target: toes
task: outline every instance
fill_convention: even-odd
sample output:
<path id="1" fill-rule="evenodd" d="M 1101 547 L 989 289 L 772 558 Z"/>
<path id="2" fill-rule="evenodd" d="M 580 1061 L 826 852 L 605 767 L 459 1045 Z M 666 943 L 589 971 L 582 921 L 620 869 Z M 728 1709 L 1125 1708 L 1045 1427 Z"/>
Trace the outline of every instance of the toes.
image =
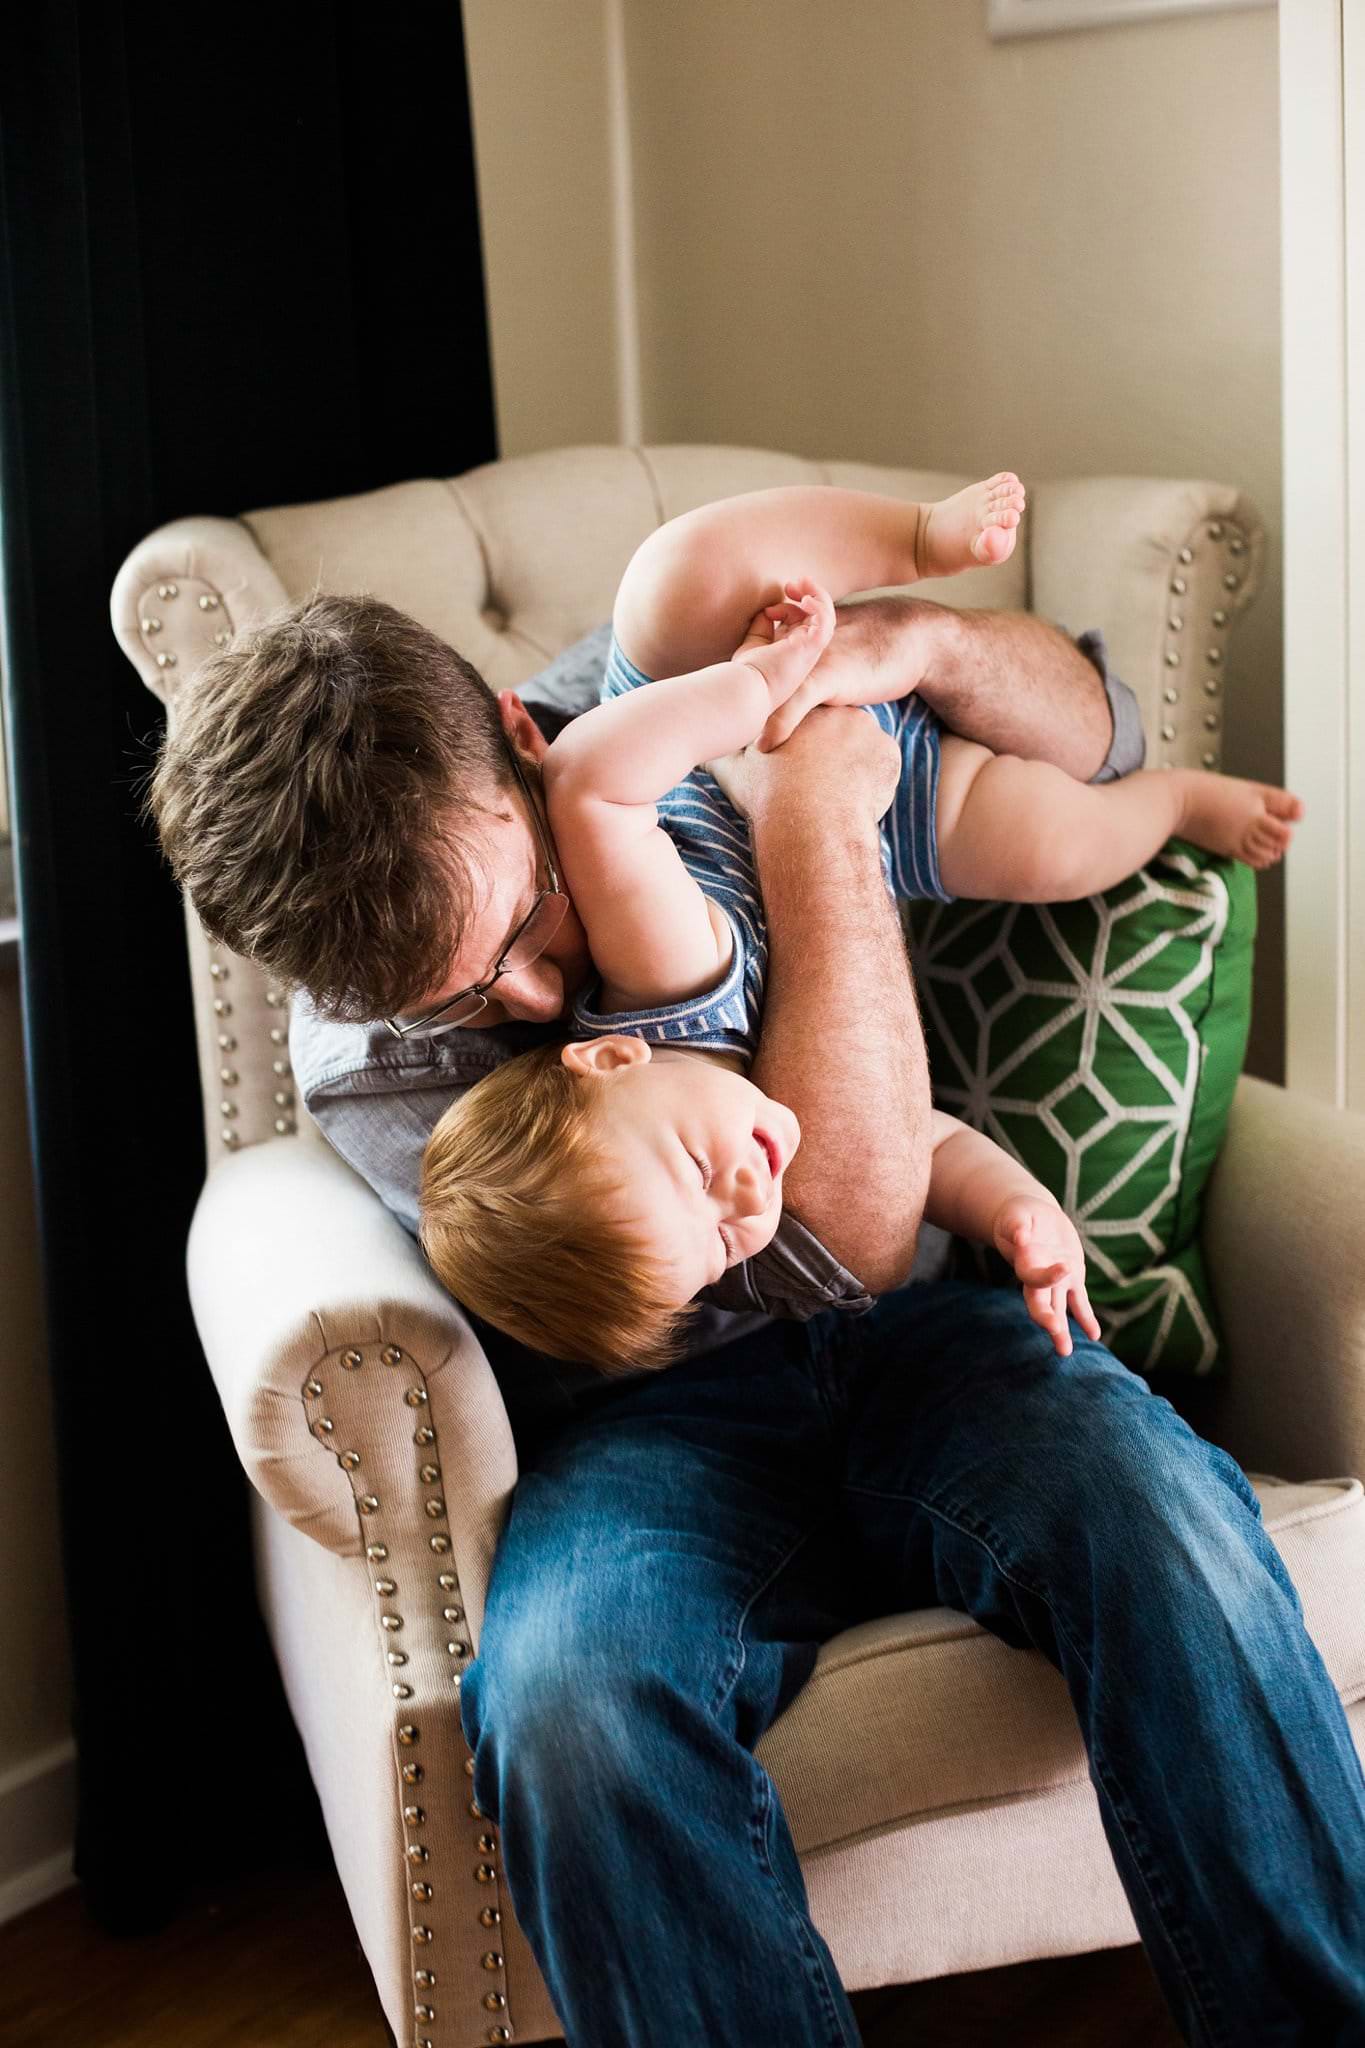
<path id="1" fill-rule="evenodd" d="M 1267 811 L 1276 818 L 1294 822 L 1302 818 L 1304 810 L 1302 800 L 1287 790 L 1268 788 L 1262 791 Z"/>

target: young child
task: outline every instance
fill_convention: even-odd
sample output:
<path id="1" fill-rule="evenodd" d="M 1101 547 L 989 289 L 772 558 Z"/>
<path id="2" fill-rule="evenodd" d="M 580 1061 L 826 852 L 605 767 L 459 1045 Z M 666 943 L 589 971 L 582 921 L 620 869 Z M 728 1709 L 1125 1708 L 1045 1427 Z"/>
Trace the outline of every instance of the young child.
<path id="1" fill-rule="evenodd" d="M 782 1177 L 800 1139 L 795 1117 L 743 1075 L 758 1041 L 767 946 L 761 899 L 744 823 L 700 764 L 762 739 L 776 745 L 815 703 L 882 695 L 864 674 L 832 689 L 815 668 L 834 630 L 826 583 L 851 591 L 1006 559 L 1025 505 L 1019 481 L 1007 472 L 930 507 L 829 488 L 761 492 L 701 509 L 662 528 L 638 551 L 621 584 L 603 701 L 556 739 L 543 764 L 544 798 L 569 893 L 585 927 L 600 983 L 574 1006 L 575 1041 L 510 1061 L 453 1105 L 433 1132 L 423 1165 L 422 1242 L 440 1279 L 475 1312 L 539 1350 L 617 1370 L 667 1362 L 688 1303 L 730 1264 L 754 1256 L 775 1234 L 782 1205 Z M 916 698 L 895 698 L 893 677 L 880 700 L 868 708 L 899 743 L 903 775 L 883 828 L 887 885 L 903 897 L 1060 901 L 1101 891 L 1136 870 L 1174 834 L 1263 867 L 1282 855 L 1301 806 L 1285 792 L 1197 771 L 1141 773 L 1103 788 L 1044 765 L 995 755 L 946 731 Z M 992 1142 L 939 1113 L 934 1118 L 927 1220 L 998 1248 L 1024 1287 L 1030 1311 L 1065 1356 L 1068 1309 L 1093 1337 L 1077 1233 L 1051 1196 Z M 779 566 L 803 553 L 822 578 L 783 583 Z M 729 659 L 699 666 L 718 645 L 737 650 Z"/>

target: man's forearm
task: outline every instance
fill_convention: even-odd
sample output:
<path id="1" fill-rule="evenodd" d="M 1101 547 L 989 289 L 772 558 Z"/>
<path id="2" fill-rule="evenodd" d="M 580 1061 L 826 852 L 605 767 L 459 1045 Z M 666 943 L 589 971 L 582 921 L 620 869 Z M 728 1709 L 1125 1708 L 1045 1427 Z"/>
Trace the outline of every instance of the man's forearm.
<path id="1" fill-rule="evenodd" d="M 1072 639 L 1051 623 L 1027 613 L 954 610 L 917 599 L 888 600 L 879 622 L 883 633 L 882 660 L 895 660 L 895 639 L 927 633 L 927 647 L 914 658 L 923 664 L 917 691 L 954 733 L 1001 753 L 1050 762 L 1081 781 L 1089 781 L 1103 767 L 1113 735 L 1113 720 L 1101 675 Z"/>
<path id="2" fill-rule="evenodd" d="M 910 1270 L 928 1182 L 931 1114 L 925 1054 L 902 930 L 882 875 L 879 839 L 874 826 L 778 814 L 753 831 L 767 915 L 770 953 L 761 1047 L 752 1075 L 757 1085 L 796 1111 L 804 1140 L 785 1177 L 786 1201 L 801 1220 L 875 1294 L 900 1283 Z"/>

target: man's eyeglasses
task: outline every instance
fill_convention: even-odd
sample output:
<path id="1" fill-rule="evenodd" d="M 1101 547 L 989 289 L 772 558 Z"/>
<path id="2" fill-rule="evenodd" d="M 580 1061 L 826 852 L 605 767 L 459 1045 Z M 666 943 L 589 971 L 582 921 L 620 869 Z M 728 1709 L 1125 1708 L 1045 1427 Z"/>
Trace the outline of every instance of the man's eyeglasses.
<path id="1" fill-rule="evenodd" d="M 541 956 L 554 938 L 569 907 L 569 899 L 561 890 L 547 835 L 541 821 L 539 810 L 514 751 L 509 743 L 509 753 L 531 817 L 548 876 L 549 887 L 539 890 L 529 911 L 511 933 L 493 970 L 484 980 L 448 998 L 430 1011 L 410 1020 L 385 1018 L 386 1027 L 399 1039 L 434 1037 L 474 1020 L 488 1005 L 488 993 L 505 973 L 525 968 Z"/>

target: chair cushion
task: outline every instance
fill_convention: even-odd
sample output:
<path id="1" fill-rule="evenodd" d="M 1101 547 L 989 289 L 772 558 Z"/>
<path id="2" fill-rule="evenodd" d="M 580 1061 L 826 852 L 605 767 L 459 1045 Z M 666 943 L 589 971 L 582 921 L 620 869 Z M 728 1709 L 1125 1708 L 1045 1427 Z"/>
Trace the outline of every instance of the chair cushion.
<path id="1" fill-rule="evenodd" d="M 882 1618 L 844 1632 L 822 1647 L 812 1679 L 760 1742 L 758 1755 L 775 1780 L 800 1853 L 829 1847 L 933 1813 L 1047 1791 L 1087 1779 L 1086 1755 L 1063 1679 L 1039 1653 L 1013 1649 L 955 1610 L 935 1608 Z M 1344 1702 L 1365 1697 L 1365 1608 L 1346 1591 L 1365 1582 L 1365 1494 L 1355 1478 L 1298 1484 L 1251 1474 L 1268 1529 L 1303 1601 L 1306 1623 Z"/>
<path id="2" fill-rule="evenodd" d="M 1085 1242 L 1090 1293 L 1109 1347 L 1140 1373 L 1209 1373 L 1219 1361 L 1219 1339 L 1199 1238 L 1203 1190 L 1225 1130 L 1249 1032 L 1256 895 L 1251 870 L 1174 840 L 1138 874 L 1101 896 L 1054 906 L 960 904 L 914 906 L 911 930 L 936 1102 L 1018 1156 L 1073 1216 Z M 972 1249 L 976 1269 L 1006 1280 L 1004 1264 Z"/>

